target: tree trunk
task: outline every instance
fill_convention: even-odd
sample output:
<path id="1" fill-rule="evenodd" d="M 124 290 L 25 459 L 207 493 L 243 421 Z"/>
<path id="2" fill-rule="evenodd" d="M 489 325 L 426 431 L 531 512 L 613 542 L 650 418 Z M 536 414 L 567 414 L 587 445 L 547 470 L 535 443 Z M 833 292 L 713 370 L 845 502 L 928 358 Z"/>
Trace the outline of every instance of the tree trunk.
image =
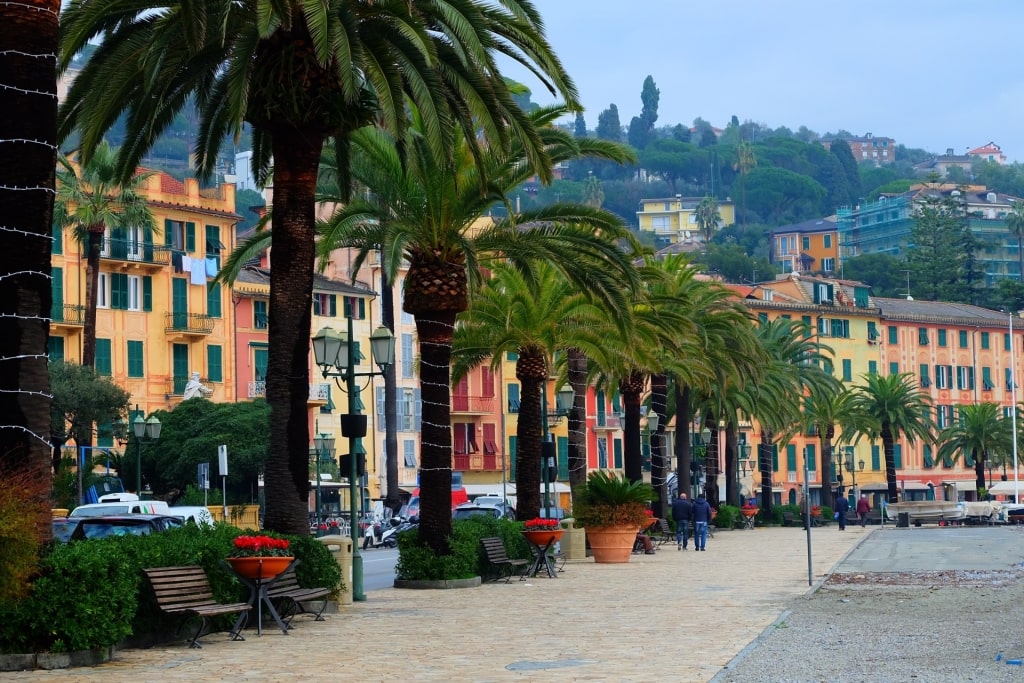
<path id="1" fill-rule="evenodd" d="M 308 425 L 309 355 L 314 256 L 315 192 L 322 137 L 278 129 L 273 134 L 274 176 L 273 244 L 268 333 L 269 352 L 266 383 L 266 400 L 271 409 L 270 428 L 270 449 L 265 472 L 265 527 L 274 531 L 299 535 L 309 535 L 308 508 L 309 493 L 308 460 L 310 438 Z"/>
<path id="2" fill-rule="evenodd" d="M 821 449 L 821 506 L 834 507 L 831 486 L 831 476 L 830 478 L 832 455 L 832 441 L 834 437 L 835 429 L 834 425 L 829 424 L 822 434 L 819 426 L 820 443 Z"/>
<path id="3" fill-rule="evenodd" d="M 986 488 L 985 470 L 986 464 L 987 454 L 982 452 L 980 458 L 976 449 L 971 453 L 975 463 L 976 485 L 976 490 L 980 491 L 981 489 Z M 981 499 L 979 495 L 979 500 Z"/>
<path id="4" fill-rule="evenodd" d="M 762 429 L 761 436 L 762 442 L 759 446 L 759 468 L 761 475 L 761 507 L 764 518 L 770 518 L 773 502 L 773 489 L 772 434 L 770 430 Z"/>
<path id="5" fill-rule="evenodd" d="M 542 421 L 548 418 L 541 412 L 541 392 L 546 390 L 545 383 L 548 373 L 545 356 L 520 349 L 516 367 L 516 376 L 521 385 L 521 399 L 517 425 L 517 466 L 516 471 L 517 519 L 524 521 L 538 517 L 540 513 L 542 479 L 541 475 Z"/>
<path id="6" fill-rule="evenodd" d="M 888 502 L 893 503 L 898 502 L 898 491 L 894 455 L 894 440 L 889 423 L 883 423 L 881 433 L 885 462 Z"/>
<path id="7" fill-rule="evenodd" d="M 392 363 L 386 370 L 383 377 L 384 381 L 385 463 L 385 505 L 395 513 L 402 507 L 399 492 L 399 469 L 398 464 L 399 452 L 397 432 L 397 363 Z M 384 255 L 381 251 L 382 256 L 380 289 L 381 296 L 382 324 L 395 335 L 394 295 L 394 285 L 386 282 Z"/>
<path id="8" fill-rule="evenodd" d="M 574 402 L 568 416 L 568 460 L 570 489 L 574 491 L 586 482 L 588 465 L 586 444 L 587 434 L 586 414 L 588 358 L 580 349 L 568 349 L 567 354 L 568 382 L 574 391 Z"/>
<path id="9" fill-rule="evenodd" d="M 693 410 L 691 404 L 691 397 L 692 391 L 690 385 L 680 385 L 678 380 L 675 385 L 676 426 L 675 452 L 677 459 L 676 473 L 678 491 L 683 491 L 692 497 L 691 472 L 692 456 L 690 426 L 693 420 Z"/>
<path id="10" fill-rule="evenodd" d="M 104 233 L 104 226 L 101 222 L 98 226 L 90 226 L 87 234 L 86 253 L 86 263 L 85 304 L 83 328 L 82 366 L 95 368 L 96 328 L 98 284 L 98 278 L 100 255 Z"/>
<path id="11" fill-rule="evenodd" d="M 706 472 L 705 491 L 705 497 L 712 506 L 717 508 L 719 504 L 719 489 L 717 479 L 719 471 L 719 452 L 718 419 L 709 416 L 705 421 L 704 426 L 710 429 L 711 433 L 710 441 L 707 445 L 707 455 L 705 459 Z"/>
<path id="12" fill-rule="evenodd" d="M 735 506 L 740 506 L 739 494 L 738 467 L 737 430 L 735 422 L 731 421 L 726 422 L 725 441 L 725 457 L 726 503 Z"/>
<path id="13" fill-rule="evenodd" d="M 661 372 L 651 376 L 651 411 L 659 417 L 657 430 L 650 434 L 652 457 L 652 484 L 658 497 L 653 504 L 654 515 L 661 519 L 667 518 L 667 491 L 666 480 L 670 469 L 665 447 L 665 429 L 667 421 L 667 376 Z"/>
<path id="14" fill-rule="evenodd" d="M 623 432 L 624 444 L 624 475 L 630 481 L 635 482 L 642 481 L 642 452 L 640 440 L 640 413 L 641 395 L 644 385 L 644 377 L 642 373 L 636 372 L 631 372 L 626 380 L 620 383 L 620 394 L 623 402 L 624 416 Z"/>
<path id="15" fill-rule="evenodd" d="M 55 55 L 58 50 L 58 15 L 61 4 L 55 0 L 37 0 L 0 5 L 0 51 L 4 66 L 4 87 L 0 89 L 0 128 L 7 143 L 0 145 L 0 215 L 6 230 L 0 231 L 0 355 L 0 467 L 25 473 L 36 486 L 24 491 L 25 513 L 31 515 L 36 540 L 44 542 L 51 538 L 50 413 L 49 383 L 46 354 L 52 299 L 51 281 L 51 235 L 56 159 L 56 98 Z M 13 143 L 20 138 L 32 144 Z"/>

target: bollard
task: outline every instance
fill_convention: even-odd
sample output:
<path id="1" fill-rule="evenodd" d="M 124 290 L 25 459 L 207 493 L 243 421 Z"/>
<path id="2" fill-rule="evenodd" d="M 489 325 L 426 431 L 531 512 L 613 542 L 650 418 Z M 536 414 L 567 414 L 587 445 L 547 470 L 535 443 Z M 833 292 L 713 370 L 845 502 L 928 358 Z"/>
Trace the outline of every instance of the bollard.
<path id="1" fill-rule="evenodd" d="M 582 560 L 586 559 L 586 540 L 584 528 L 576 526 L 574 520 L 570 518 L 562 519 L 562 525 L 565 530 L 561 543 L 561 549 L 567 560 Z"/>
<path id="2" fill-rule="evenodd" d="M 353 600 L 352 562 L 353 552 L 352 538 L 346 536 L 336 535 L 328 535 L 317 538 L 326 545 L 334 557 L 341 570 L 342 580 L 344 585 L 337 595 L 333 597 L 339 605 L 345 605 L 352 604 Z"/>

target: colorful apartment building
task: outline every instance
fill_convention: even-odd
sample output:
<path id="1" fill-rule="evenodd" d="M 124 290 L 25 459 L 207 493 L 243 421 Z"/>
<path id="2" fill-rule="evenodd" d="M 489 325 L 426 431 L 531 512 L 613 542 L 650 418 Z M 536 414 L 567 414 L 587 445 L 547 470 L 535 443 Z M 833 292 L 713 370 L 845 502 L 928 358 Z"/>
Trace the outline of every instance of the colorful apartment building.
<path id="1" fill-rule="evenodd" d="M 775 228 L 770 232 L 770 260 L 782 273 L 797 272 L 816 272 L 829 275 L 837 270 L 839 252 L 837 222 L 830 218 L 820 218 Z"/>
<path id="2" fill-rule="evenodd" d="M 821 142 L 826 149 L 830 150 L 832 143 L 838 139 L 843 139 L 850 147 L 855 160 L 859 163 L 871 161 L 876 167 L 895 162 L 896 142 L 891 138 L 874 136 L 871 132 L 862 137 L 855 137 L 837 138 L 833 136 L 822 138 Z"/>
<path id="3" fill-rule="evenodd" d="M 1006 156 L 1002 151 L 1000 146 L 994 142 L 990 142 L 985 145 L 967 151 L 967 155 L 974 159 L 992 162 L 1002 165 L 1007 165 L 1008 161 Z"/>
<path id="4" fill-rule="evenodd" d="M 696 216 L 697 207 L 702 199 L 701 197 L 684 197 L 678 195 L 668 198 L 642 199 L 637 214 L 639 230 L 653 233 L 659 248 L 671 244 L 702 239 Z M 735 224 L 735 205 L 730 199 L 718 202 L 720 219 L 718 229 Z"/>
<path id="5" fill-rule="evenodd" d="M 98 275 L 96 351 L 95 368 L 129 392 L 144 414 L 159 409 L 171 409 L 179 402 L 192 373 L 198 372 L 213 401 L 234 400 L 236 389 L 234 354 L 234 311 L 225 287 L 211 283 L 223 256 L 234 247 L 234 225 L 240 218 L 235 212 L 235 187 L 229 184 L 202 190 L 194 179 L 180 181 L 160 171 L 145 179 L 142 191 L 158 226 L 157 233 L 137 227 L 105 232 Z M 80 362 L 84 314 L 86 261 L 82 246 L 70 234 L 55 227 L 53 249 L 53 301 L 49 358 Z M 113 445 L 109 430 L 101 428 L 97 445 Z"/>

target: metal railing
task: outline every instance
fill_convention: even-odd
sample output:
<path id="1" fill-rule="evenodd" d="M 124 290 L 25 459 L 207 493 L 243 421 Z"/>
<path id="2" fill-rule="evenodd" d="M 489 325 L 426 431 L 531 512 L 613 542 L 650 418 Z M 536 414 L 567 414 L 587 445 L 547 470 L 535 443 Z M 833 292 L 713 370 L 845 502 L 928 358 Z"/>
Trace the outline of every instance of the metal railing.
<path id="1" fill-rule="evenodd" d="M 327 402 L 330 397 L 330 383 L 310 383 L 308 397 L 310 401 Z M 248 381 L 247 398 L 262 398 L 266 397 L 266 380 Z"/>
<path id="2" fill-rule="evenodd" d="M 84 316 L 85 308 L 83 305 L 69 304 L 54 304 L 51 309 L 51 321 L 55 323 L 60 323 L 70 325 L 84 325 Z"/>
<path id="3" fill-rule="evenodd" d="M 453 394 L 451 398 L 451 410 L 454 412 L 493 412 L 494 408 L 495 397 L 480 396 Z"/>
<path id="4" fill-rule="evenodd" d="M 184 332 L 192 334 L 209 334 L 213 332 L 214 318 L 204 314 L 198 314 L 175 312 L 165 313 L 165 332 Z"/>
<path id="5" fill-rule="evenodd" d="M 126 239 L 103 238 L 100 256 L 106 259 L 128 261 L 158 265 L 166 265 L 170 263 L 170 255 L 171 251 L 168 247 L 161 245 L 155 245 L 151 242 Z"/>

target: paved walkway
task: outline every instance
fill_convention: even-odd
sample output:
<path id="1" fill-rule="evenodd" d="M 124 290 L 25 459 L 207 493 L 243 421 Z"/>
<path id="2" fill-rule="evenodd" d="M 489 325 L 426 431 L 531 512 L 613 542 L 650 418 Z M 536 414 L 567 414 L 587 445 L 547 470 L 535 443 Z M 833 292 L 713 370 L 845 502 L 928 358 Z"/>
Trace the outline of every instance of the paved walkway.
<path id="1" fill-rule="evenodd" d="M 809 591 L 806 535 L 799 527 L 720 532 L 707 542 L 707 552 L 680 551 L 666 544 L 654 555 L 635 555 L 624 565 L 597 565 L 589 561 L 569 563 L 557 579 L 542 578 L 449 591 L 382 590 L 368 593 L 368 601 L 347 606 L 318 623 L 300 615 L 290 636 L 266 630 L 261 638 L 249 633 L 245 642 L 231 642 L 225 634 L 208 635 L 199 650 L 180 645 L 117 652 L 114 662 L 90 669 L 4 673 L 4 681 L 92 681 L 108 683 L 236 681 L 257 682 L 302 680 L 345 681 L 487 682 L 512 681 L 707 681 L 765 629 L 798 597 Z M 871 529 L 852 526 L 842 533 L 834 526 L 812 530 L 813 581 L 821 580 Z"/>

